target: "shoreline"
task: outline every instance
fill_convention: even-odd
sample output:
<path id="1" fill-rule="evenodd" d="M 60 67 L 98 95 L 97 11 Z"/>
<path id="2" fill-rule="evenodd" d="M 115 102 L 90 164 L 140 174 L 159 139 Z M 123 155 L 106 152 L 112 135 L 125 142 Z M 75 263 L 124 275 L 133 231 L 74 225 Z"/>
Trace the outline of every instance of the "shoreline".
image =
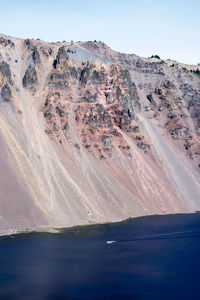
<path id="1" fill-rule="evenodd" d="M 0 230 L 0 239 L 3 238 L 15 236 L 24 234 L 39 233 L 56 234 L 60 234 L 73 233 L 74 235 L 78 235 L 78 233 L 81 229 L 85 228 L 89 228 L 97 226 L 105 225 L 120 224 L 126 223 L 130 221 L 132 221 L 143 218 L 171 216 L 184 215 L 196 214 L 200 214 L 200 211 L 196 211 L 194 212 L 185 212 L 175 213 L 169 214 L 171 213 L 165 214 L 157 214 L 147 215 L 135 217 L 130 217 L 126 219 L 124 219 L 120 221 L 113 221 L 98 223 L 80 224 L 67 227 L 59 226 L 58 227 L 52 226 L 44 226 L 31 228 L 23 229 L 10 229 Z"/>

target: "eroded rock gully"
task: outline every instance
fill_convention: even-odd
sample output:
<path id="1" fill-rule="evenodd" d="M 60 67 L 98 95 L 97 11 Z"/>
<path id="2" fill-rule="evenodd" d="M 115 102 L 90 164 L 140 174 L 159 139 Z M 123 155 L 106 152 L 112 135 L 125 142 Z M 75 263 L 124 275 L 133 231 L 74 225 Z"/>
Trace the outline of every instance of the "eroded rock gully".
<path id="1" fill-rule="evenodd" d="M 1 192 L 0 231 L 51 226 L 68 226 L 98 222 L 117 221 L 130 217 L 153 214 L 188 212 L 200 209 L 200 187 L 199 182 L 200 162 L 200 76 L 188 70 L 196 66 L 187 66 L 180 64 L 172 65 L 167 61 L 162 63 L 157 59 L 147 59 L 115 52 L 104 44 L 95 42 L 81 43 L 47 43 L 40 41 L 9 38 L 2 36 L 0 40 L 0 93 L 1 175 L 0 186 Z"/>

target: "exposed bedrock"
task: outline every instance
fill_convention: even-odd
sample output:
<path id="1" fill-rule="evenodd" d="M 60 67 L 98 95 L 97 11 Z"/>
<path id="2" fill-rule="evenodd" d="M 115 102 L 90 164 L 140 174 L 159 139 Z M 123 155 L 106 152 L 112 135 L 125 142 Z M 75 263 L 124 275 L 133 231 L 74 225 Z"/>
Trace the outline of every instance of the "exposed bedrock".
<path id="1" fill-rule="evenodd" d="M 40 62 L 40 55 L 37 48 L 35 47 L 33 48 L 32 57 L 33 61 L 35 64 L 39 64 Z"/>
<path id="2" fill-rule="evenodd" d="M 7 78 L 8 82 L 12 83 L 11 82 L 11 74 L 10 65 L 4 61 L 2 62 L 0 62 L 0 71 L 3 76 Z"/>
<path id="3" fill-rule="evenodd" d="M 155 58 L 145 59 L 132 55 L 117 53 L 102 43 L 93 42 L 81 43 L 47 43 L 37 40 L 24 40 L 2 37 L 0 41 L 0 158 L 1 188 L 0 232 L 9 232 L 9 230 L 42 227 L 68 226 L 100 222 L 117 221 L 131 217 L 153 214 L 192 212 L 200 209 L 200 78 L 195 70 L 190 72 L 194 66 L 176 65 Z"/>
<path id="4" fill-rule="evenodd" d="M 7 82 L 3 87 L 1 91 L 1 97 L 3 101 L 7 101 L 6 102 L 11 100 L 11 90 L 9 85 L 8 84 Z"/>
<path id="5" fill-rule="evenodd" d="M 36 73 L 35 67 L 30 64 L 27 69 L 24 75 L 22 82 L 24 88 L 26 88 L 30 89 L 35 87 L 35 86 L 38 82 L 37 75 L 37 71 Z"/>

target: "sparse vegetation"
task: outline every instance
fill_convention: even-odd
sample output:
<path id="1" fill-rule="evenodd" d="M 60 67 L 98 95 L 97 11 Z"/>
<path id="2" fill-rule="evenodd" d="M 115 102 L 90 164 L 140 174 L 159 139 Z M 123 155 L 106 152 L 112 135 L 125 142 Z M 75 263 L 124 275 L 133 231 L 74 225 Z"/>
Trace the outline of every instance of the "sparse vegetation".
<path id="1" fill-rule="evenodd" d="M 94 70 L 93 73 L 93 75 L 92 75 L 94 79 L 100 79 L 100 75 L 98 71 Z"/>
<path id="2" fill-rule="evenodd" d="M 198 68 L 195 70 L 190 70 L 190 72 L 191 72 L 199 76 L 200 76 L 200 70 Z"/>
<path id="3" fill-rule="evenodd" d="M 155 63 L 159 65 L 166 63 L 162 60 L 158 62 Z"/>
<path id="4" fill-rule="evenodd" d="M 60 93 L 59 92 L 55 92 L 55 94 L 59 99 L 60 97 Z"/>
<path id="5" fill-rule="evenodd" d="M 174 62 L 171 66 L 170 64 L 170 67 L 175 67 L 175 66 Z"/>

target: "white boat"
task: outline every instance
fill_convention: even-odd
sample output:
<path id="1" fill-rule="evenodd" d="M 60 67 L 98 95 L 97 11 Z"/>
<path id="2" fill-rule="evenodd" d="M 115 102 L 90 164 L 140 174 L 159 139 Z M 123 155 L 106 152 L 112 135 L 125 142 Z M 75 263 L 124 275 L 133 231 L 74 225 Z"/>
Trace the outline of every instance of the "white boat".
<path id="1" fill-rule="evenodd" d="M 110 241 L 106 241 L 107 244 L 111 244 L 117 242 L 117 241 L 112 240 Z"/>

